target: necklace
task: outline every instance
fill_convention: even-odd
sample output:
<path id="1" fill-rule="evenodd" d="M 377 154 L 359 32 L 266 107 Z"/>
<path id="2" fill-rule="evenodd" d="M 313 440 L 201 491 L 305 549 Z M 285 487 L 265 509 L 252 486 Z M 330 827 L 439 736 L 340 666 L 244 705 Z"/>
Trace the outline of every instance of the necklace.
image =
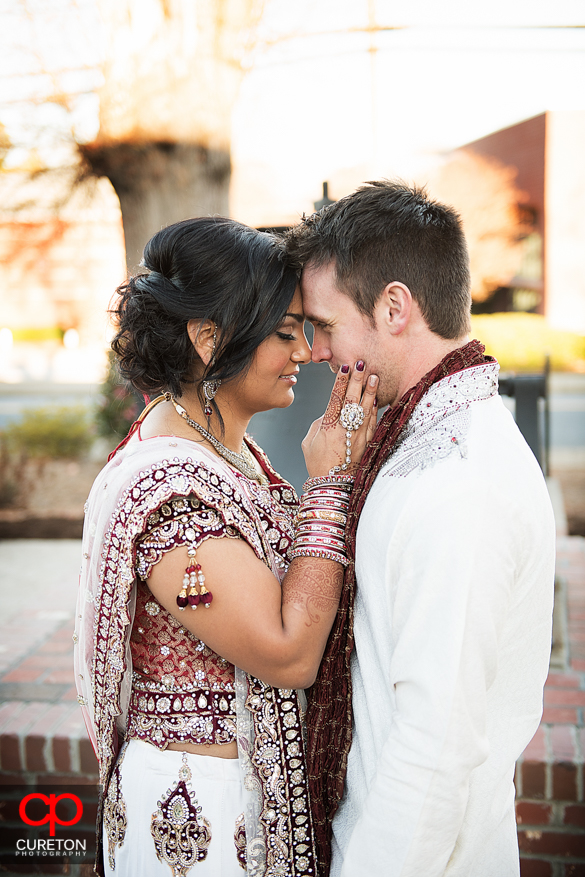
<path id="1" fill-rule="evenodd" d="M 211 444 L 221 457 L 225 459 L 249 479 L 254 480 L 261 484 L 269 483 L 267 478 L 263 473 L 259 472 L 255 464 L 253 455 L 244 442 L 242 445 L 242 451 L 238 453 L 231 450 L 221 443 L 219 440 L 190 417 L 187 412 L 176 400 L 174 396 L 168 393 L 168 399 L 171 401 L 177 412 L 188 424 L 197 431 Z"/>

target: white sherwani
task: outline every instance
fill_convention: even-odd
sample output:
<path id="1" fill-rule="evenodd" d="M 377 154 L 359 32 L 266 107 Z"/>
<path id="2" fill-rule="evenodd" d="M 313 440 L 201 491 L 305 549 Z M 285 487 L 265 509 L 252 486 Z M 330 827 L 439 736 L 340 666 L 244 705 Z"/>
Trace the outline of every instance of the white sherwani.
<path id="1" fill-rule="evenodd" d="M 355 642 L 352 667 L 354 726 L 344 798 L 334 821 L 333 877 L 514 877 L 519 874 L 513 783 L 514 763 L 538 728 L 550 652 L 554 570 L 555 527 L 544 480 L 537 463 L 497 393 L 497 364 L 469 368 L 436 383 L 417 405 L 402 441 L 378 476 L 367 498 L 357 532 Z"/>

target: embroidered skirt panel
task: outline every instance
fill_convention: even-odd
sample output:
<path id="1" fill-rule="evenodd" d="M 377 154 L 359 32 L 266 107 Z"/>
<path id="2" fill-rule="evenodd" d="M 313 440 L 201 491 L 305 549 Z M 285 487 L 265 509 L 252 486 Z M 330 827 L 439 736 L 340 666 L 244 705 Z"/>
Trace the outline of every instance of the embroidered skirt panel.
<path id="1" fill-rule="evenodd" d="M 111 877 L 241 877 L 245 874 L 245 831 L 243 827 L 244 802 L 237 759 L 224 759 L 169 750 L 163 752 L 146 743 L 133 739 L 122 748 L 105 801 L 103 833 L 105 874 Z"/>

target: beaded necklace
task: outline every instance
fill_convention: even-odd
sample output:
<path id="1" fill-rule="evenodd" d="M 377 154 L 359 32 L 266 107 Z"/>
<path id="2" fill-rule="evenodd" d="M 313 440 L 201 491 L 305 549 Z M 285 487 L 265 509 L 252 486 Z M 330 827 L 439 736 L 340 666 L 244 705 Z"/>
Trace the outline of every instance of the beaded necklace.
<path id="1" fill-rule="evenodd" d="M 176 401 L 175 397 L 169 394 L 169 398 L 178 414 L 193 428 L 203 436 L 221 456 L 248 478 L 256 481 L 261 484 L 269 483 L 265 475 L 257 470 L 253 455 L 244 442 L 242 445 L 242 449 L 241 453 L 235 452 L 228 448 L 197 422 L 190 417 L 185 409 Z"/>

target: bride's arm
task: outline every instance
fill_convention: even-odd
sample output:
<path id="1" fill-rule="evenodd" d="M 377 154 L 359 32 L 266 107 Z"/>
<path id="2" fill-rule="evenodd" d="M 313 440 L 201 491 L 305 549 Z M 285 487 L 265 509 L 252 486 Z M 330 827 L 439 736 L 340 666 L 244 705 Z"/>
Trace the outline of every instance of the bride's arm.
<path id="1" fill-rule="evenodd" d="M 186 628 L 224 658 L 277 688 L 305 688 L 313 683 L 336 614 L 343 581 L 343 565 L 332 560 L 316 557 L 295 557 L 281 585 L 277 579 L 244 540 L 231 538 L 208 539 L 197 550 L 197 560 L 205 576 L 205 587 L 213 593 L 213 602 L 208 610 L 201 605 L 195 613 L 188 607 L 181 612 L 176 601 L 189 560 L 185 546 L 178 547 L 167 553 L 154 567 L 148 581 L 149 588 L 160 603 Z M 303 445 L 311 476 L 324 475 L 344 457 L 346 432 L 336 423 L 343 400 L 359 401 L 362 387 L 360 374 L 355 372 L 348 384 L 347 376 L 338 375 L 327 411 L 312 427 Z M 362 428 L 352 435 L 352 463 L 360 458 L 375 425 L 374 401 L 376 381 L 365 387 L 362 404 L 367 416 Z"/>

